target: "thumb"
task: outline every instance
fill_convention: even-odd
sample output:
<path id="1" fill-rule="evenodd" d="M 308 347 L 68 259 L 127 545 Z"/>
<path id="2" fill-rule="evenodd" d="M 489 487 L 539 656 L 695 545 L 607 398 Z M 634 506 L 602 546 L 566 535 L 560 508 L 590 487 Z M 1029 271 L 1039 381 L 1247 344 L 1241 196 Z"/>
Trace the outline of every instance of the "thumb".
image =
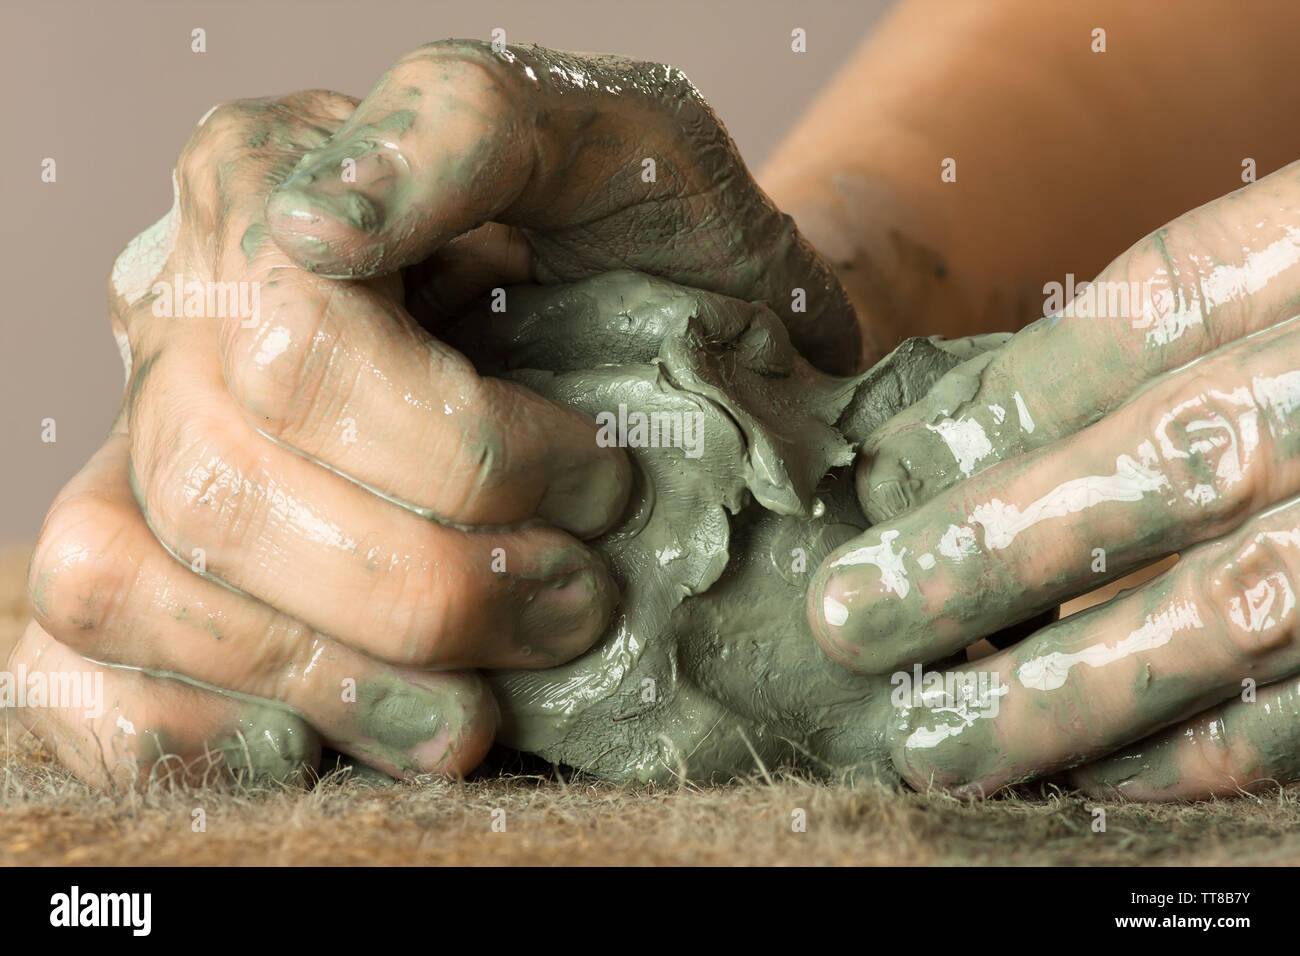
<path id="1" fill-rule="evenodd" d="M 329 142 L 305 154 L 290 174 L 267 198 L 267 224 L 280 247 L 306 269 L 326 276 L 349 278 L 387 273 L 423 259 L 453 237 L 483 224 L 511 203 L 524 187 L 532 168 L 530 138 L 522 133 L 514 98 L 485 60 L 490 54 L 470 43 L 446 43 L 424 48 L 400 61 L 377 85 Z"/>

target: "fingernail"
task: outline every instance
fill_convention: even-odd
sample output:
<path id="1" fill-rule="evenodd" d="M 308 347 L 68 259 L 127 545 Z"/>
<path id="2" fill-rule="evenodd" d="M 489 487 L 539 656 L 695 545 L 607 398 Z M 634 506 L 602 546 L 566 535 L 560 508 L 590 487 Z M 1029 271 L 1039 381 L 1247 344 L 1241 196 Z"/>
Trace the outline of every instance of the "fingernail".
<path id="1" fill-rule="evenodd" d="M 593 458 L 576 465 L 561 466 L 550 478 L 537 512 L 540 518 L 581 538 L 588 538 L 599 534 L 613 526 L 621 516 L 627 504 L 631 486 L 631 468 L 623 454 L 619 452 Z"/>
<path id="2" fill-rule="evenodd" d="M 304 160 L 286 180 L 272 191 L 270 205 L 278 216 L 291 220 L 310 221 L 327 218 L 369 234 L 379 231 L 385 223 L 385 202 L 391 186 L 391 168 L 377 150 L 357 157 L 349 155 L 347 150 L 328 150 L 324 154 L 304 156 Z M 350 169 L 345 166 L 344 159 L 351 159 L 356 165 Z"/>
<path id="3" fill-rule="evenodd" d="M 218 740 L 216 748 L 232 773 L 239 777 L 261 782 L 280 781 L 293 783 L 303 781 L 319 765 L 321 754 L 319 737 L 303 719 L 281 708 L 267 705 L 247 705 L 229 732 Z"/>
<path id="4" fill-rule="evenodd" d="M 974 717 L 947 707 L 907 706 L 898 711 L 887 733 L 894 768 L 913 789 L 925 790 L 932 786 L 947 788 L 966 795 L 994 792 L 1003 785 L 1002 748 L 993 720 L 976 713 Z"/>
<path id="5" fill-rule="evenodd" d="M 587 563 L 584 567 L 554 575 L 539 583 L 528 597 L 520 615 L 517 635 L 518 643 L 530 652 L 543 655 L 553 663 L 565 662 L 590 647 L 603 631 L 617 598 L 617 592 L 605 569 L 597 564 Z"/>
<path id="6" fill-rule="evenodd" d="M 857 474 L 859 499 L 870 522 L 876 524 L 887 521 L 909 510 L 914 504 L 914 496 L 920 489 L 922 483 L 912 478 L 897 456 L 886 450 L 876 452 L 870 462 L 859 468 Z"/>
<path id="7" fill-rule="evenodd" d="M 421 771 L 463 776 L 473 770 L 483 759 L 492 745 L 500 715 L 496 701 L 491 692 L 478 678 L 462 677 L 463 687 L 454 694 L 453 714 L 438 735 L 415 746 L 410 752 Z"/>
<path id="8" fill-rule="evenodd" d="M 1068 778 L 1072 786 L 1091 795 L 1108 797 L 1136 795 L 1141 788 L 1136 785 L 1138 781 L 1151 775 L 1151 767 L 1146 754 L 1135 750 L 1111 755 L 1071 771 Z"/>
<path id="9" fill-rule="evenodd" d="M 880 569 L 868 558 L 866 571 L 858 563 L 858 556 L 869 538 L 865 536 L 833 551 L 819 571 L 809 594 L 809 609 L 815 637 L 822 650 L 833 660 L 855 673 L 886 674 L 908 666 L 916 655 L 915 621 L 918 615 L 917 607 L 882 582 Z M 915 597 L 915 589 L 909 589 L 908 595 Z"/>
<path id="10" fill-rule="evenodd" d="M 862 672 L 864 649 L 855 637 L 856 629 L 850 618 L 856 614 L 854 596 L 856 591 L 847 581 L 844 574 L 821 572 L 826 576 L 811 589 L 810 597 L 815 636 L 824 651 L 832 660 L 854 672 Z"/>
<path id="11" fill-rule="evenodd" d="M 421 686 L 412 678 L 386 677 L 362 682 L 358 689 L 362 730 L 377 746 L 366 748 L 365 760 L 397 776 L 409 772 L 467 773 L 480 760 L 489 745 L 496 723 L 496 706 L 491 694 L 477 678 L 469 675 L 438 674 L 427 678 L 434 686 Z"/>

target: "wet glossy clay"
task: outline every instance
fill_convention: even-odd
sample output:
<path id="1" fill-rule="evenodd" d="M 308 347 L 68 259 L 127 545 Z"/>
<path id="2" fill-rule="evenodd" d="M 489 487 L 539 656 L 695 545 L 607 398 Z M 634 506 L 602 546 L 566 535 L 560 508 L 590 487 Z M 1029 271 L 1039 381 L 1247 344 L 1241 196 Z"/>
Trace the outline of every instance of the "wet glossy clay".
<path id="1" fill-rule="evenodd" d="M 538 671 L 498 671 L 489 675 L 503 710 L 501 742 L 615 780 L 721 779 L 778 764 L 827 773 L 853 767 L 895 778 L 884 734 L 890 713 L 888 676 L 853 675 L 818 651 L 806 621 L 806 588 L 823 557 L 866 527 L 848 469 L 857 443 L 892 414 L 915 401 L 946 371 L 1006 339 L 1002 335 L 955 341 L 910 339 L 870 371 L 848 379 L 822 374 L 796 353 L 778 317 L 764 306 L 687 289 L 636 273 L 614 272 L 569 286 L 511 290 L 508 314 L 480 313 L 462 325 L 456 342 L 486 373 L 507 376 L 610 424 L 606 437 L 621 437 L 637 469 L 637 486 L 623 522 L 591 545 L 608 559 L 623 601 L 604 637 L 590 652 L 564 666 Z M 637 432 L 637 412 L 661 427 Z"/>

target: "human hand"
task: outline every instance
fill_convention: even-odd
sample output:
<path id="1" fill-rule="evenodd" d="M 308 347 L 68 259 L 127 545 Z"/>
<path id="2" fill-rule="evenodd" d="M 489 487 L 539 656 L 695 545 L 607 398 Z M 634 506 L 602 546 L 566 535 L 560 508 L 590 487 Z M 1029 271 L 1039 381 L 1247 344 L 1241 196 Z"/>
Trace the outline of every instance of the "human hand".
<path id="1" fill-rule="evenodd" d="M 822 649 L 854 672 L 884 674 L 943 659 L 983 637 L 1175 552 L 1179 563 L 1141 587 L 1043 629 L 1018 644 L 956 670 L 980 681 L 907 694 L 891 728 L 894 763 L 910 783 L 984 792 L 1092 761 L 1138 740 L 1142 743 L 1076 775 L 1081 785 L 1147 799 L 1188 797 L 1300 778 L 1300 698 L 1293 678 L 1300 670 L 1295 581 L 1300 564 L 1300 320 L 1291 319 L 1300 287 L 1300 164 L 1294 164 L 1251 186 L 1198 208 L 1138 243 L 1101 273 L 1089 298 L 1018 333 L 1006 346 L 954 369 L 924 400 L 893 419 L 867 442 L 857 473 L 859 496 L 874 527 L 827 558 L 809 592 L 809 617 Z"/>
<path id="2" fill-rule="evenodd" d="M 285 705 L 307 718 L 334 747 L 389 771 L 469 769 L 491 740 L 492 706 L 474 677 L 431 674 L 413 667 L 544 666 L 579 654 L 599 634 L 614 598 L 603 568 L 565 535 L 525 522 L 534 516 L 586 537 L 618 518 L 629 478 L 620 454 L 595 447 L 589 423 L 513 385 L 479 378 L 461 357 L 428 337 L 396 302 L 401 285 L 391 273 L 361 284 L 301 272 L 268 238 L 261 192 L 298 164 L 299 172 L 266 203 L 274 237 L 318 273 L 358 276 L 408 265 L 409 301 L 430 324 L 450 318 L 487 288 L 520 279 L 572 277 L 628 260 L 752 296 L 775 295 L 789 323 L 830 364 L 854 361 L 856 328 L 842 293 L 820 260 L 752 184 L 724 131 L 682 74 L 667 67 L 530 50 L 498 57 L 479 44 L 447 43 L 425 48 L 398 64 L 343 129 L 353 101 L 322 93 L 226 106 L 205 120 L 178 166 L 176 211 L 134 243 L 115 269 L 114 326 L 132 363 L 128 402 L 108 444 L 61 497 L 43 532 L 31 578 L 39 616 L 14 660 L 73 655 L 146 668 L 127 689 L 120 669 L 101 674 L 173 746 L 200 752 L 231 724 L 232 693 L 213 704 L 221 719 L 191 719 L 196 710 L 159 704 L 205 691 L 150 676 L 166 672 Z M 186 280 L 243 283 L 272 291 L 271 313 L 257 322 L 159 321 L 149 289 L 177 272 Z M 118 733 L 50 714 L 43 735 L 74 740 L 79 772 L 92 775 L 129 750 L 138 764 L 150 757 Z M 383 690 L 368 706 L 387 706 L 387 732 L 361 708 L 340 706 L 336 684 L 354 671 Z M 173 632 L 183 627 L 242 639 L 178 645 Z M 447 524 L 430 523 L 347 482 L 343 476 Z M 584 91 L 577 72 L 552 77 L 541 64 L 588 72 L 602 92 Z M 659 202 L 637 192 L 643 151 L 658 164 L 645 193 Z M 505 588 L 483 571 L 508 554 Z M 170 413 L 196 402 L 205 417 L 183 423 Z M 171 559 L 191 557 L 208 582 Z M 345 220 L 364 209 L 359 233 Z M 442 469 L 413 466 L 426 455 Z M 561 587 L 537 586 L 548 573 Z"/>
<path id="3" fill-rule="evenodd" d="M 427 334 L 403 309 L 396 275 L 364 283 L 321 278 L 299 268 L 268 238 L 263 211 L 266 194 L 306 150 L 323 144 L 355 105 L 337 94 L 305 93 L 279 100 L 244 101 L 219 107 L 200 124 L 177 163 L 174 210 L 130 245 L 114 267 L 110 291 L 112 321 L 130 371 L 123 409 L 106 444 L 55 501 L 34 554 L 30 583 L 37 620 L 12 654 L 12 667 L 95 671 L 110 707 L 95 720 L 66 709 L 27 708 L 22 716 L 81 776 L 100 778 L 147 771 L 162 756 L 198 757 L 254 733 L 294 764 L 318 748 L 308 724 L 334 748 L 388 772 L 467 772 L 493 739 L 496 705 L 471 667 L 539 667 L 570 659 L 597 639 L 617 597 L 602 562 L 575 539 L 598 533 L 620 516 L 631 474 L 620 450 L 597 447 L 592 422 L 515 384 L 479 377 L 468 361 Z M 163 679 L 178 674 L 205 687 Z M 200 294 L 187 313 L 192 283 Z"/>
<path id="4" fill-rule="evenodd" d="M 801 353 L 828 372 L 851 372 L 859 362 L 859 328 L 847 297 L 826 264 L 757 186 L 721 123 L 686 76 L 670 66 L 599 54 L 575 54 L 518 44 L 498 53 L 488 43 L 452 39 L 420 47 L 394 66 L 329 141 L 309 151 L 266 203 L 273 238 L 302 266 L 320 275 L 370 277 L 413 266 L 413 297 L 437 319 L 452 318 L 487 289 L 536 280 L 553 285 L 627 268 L 747 301 L 765 300 L 782 319 Z"/>

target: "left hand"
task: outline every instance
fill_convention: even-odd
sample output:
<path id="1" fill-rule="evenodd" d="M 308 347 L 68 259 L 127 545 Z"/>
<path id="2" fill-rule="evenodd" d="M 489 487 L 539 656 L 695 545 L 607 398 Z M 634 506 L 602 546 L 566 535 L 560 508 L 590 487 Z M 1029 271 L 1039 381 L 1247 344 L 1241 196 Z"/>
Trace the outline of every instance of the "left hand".
<path id="1" fill-rule="evenodd" d="M 827 558 L 809 592 L 809 617 L 822 649 L 853 671 L 885 674 L 944 659 L 987 635 L 1177 552 L 1178 564 L 1141 587 L 1042 629 L 1015 646 L 957 669 L 983 673 L 978 692 L 915 692 L 894 712 L 893 761 L 909 783 L 987 792 L 1100 758 L 1137 740 L 1143 743 L 1076 776 L 1084 786 L 1147 799 L 1186 798 L 1300 778 L 1300 648 L 1296 583 L 1300 562 L 1300 322 L 1293 318 L 1300 293 L 1300 162 L 1192 212 L 1144 239 L 1104 270 L 1088 299 L 1024 330 L 1001 349 L 956 368 L 919 402 L 875 433 L 859 466 L 858 491 L 874 527 Z"/>

